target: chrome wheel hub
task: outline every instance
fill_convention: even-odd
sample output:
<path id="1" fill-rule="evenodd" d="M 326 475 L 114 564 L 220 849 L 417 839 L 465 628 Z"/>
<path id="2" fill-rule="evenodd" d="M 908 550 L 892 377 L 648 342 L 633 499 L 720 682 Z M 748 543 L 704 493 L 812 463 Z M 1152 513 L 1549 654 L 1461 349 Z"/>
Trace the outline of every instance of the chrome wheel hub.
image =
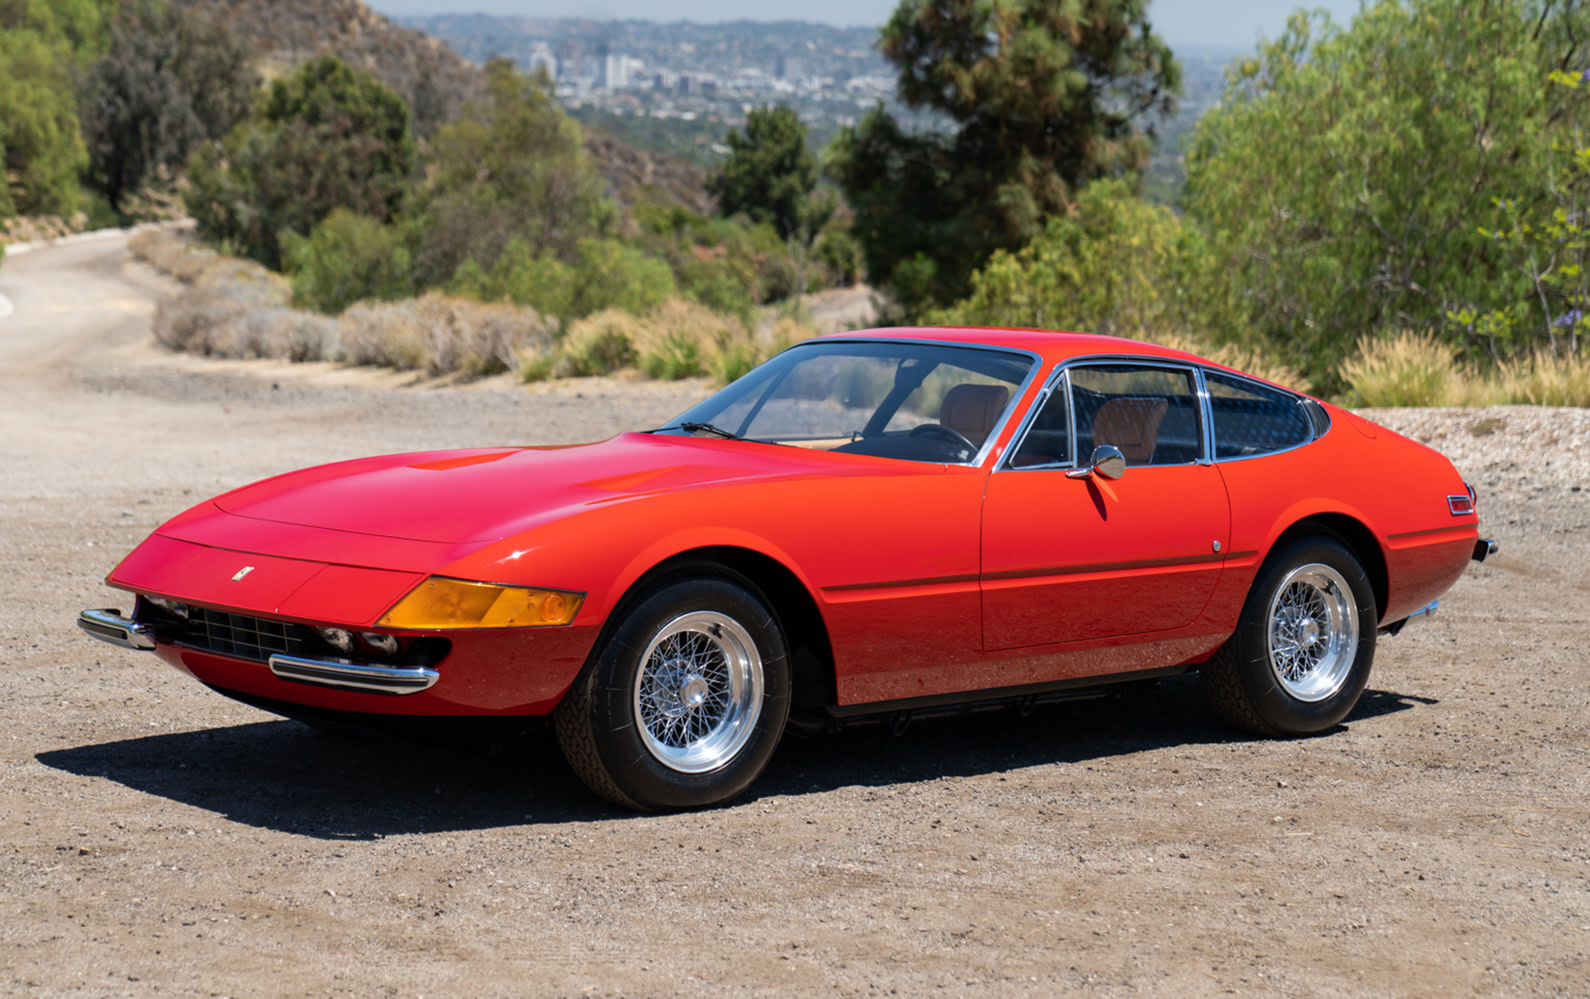
<path id="1" fill-rule="evenodd" d="M 1317 563 L 1298 567 L 1287 574 L 1273 596 L 1268 613 L 1268 662 L 1280 686 L 1293 697 L 1304 702 L 1323 701 L 1341 690 L 1351 672 L 1358 649 L 1359 618 L 1356 601 L 1345 578 L 1333 567 Z"/>
<path id="2" fill-rule="evenodd" d="M 634 691 L 634 706 L 640 737 L 648 752 L 666 767 L 681 773 L 704 773 L 730 762 L 750 739 L 760 712 L 763 687 L 763 663 L 753 640 L 744 627 L 727 615 L 703 611 L 682 615 L 665 624 L 653 638 L 641 660 Z"/>
<path id="3" fill-rule="evenodd" d="M 1298 641 L 1304 649 L 1312 648 L 1320 642 L 1320 628 L 1317 622 L 1310 619 L 1305 619 L 1299 624 L 1298 633 Z"/>

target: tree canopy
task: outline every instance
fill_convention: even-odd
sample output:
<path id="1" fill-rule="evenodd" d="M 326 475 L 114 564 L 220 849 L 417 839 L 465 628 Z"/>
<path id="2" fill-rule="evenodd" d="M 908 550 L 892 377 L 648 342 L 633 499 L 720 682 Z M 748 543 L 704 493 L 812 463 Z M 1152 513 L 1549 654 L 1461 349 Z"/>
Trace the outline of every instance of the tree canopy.
<path id="1" fill-rule="evenodd" d="M 1585 73 L 1590 24 L 1583 4 L 1574 0 L 1386 0 L 1366 7 L 1345 31 L 1324 16 L 1294 15 L 1282 36 L 1234 67 L 1223 103 L 1201 120 L 1189 162 L 1188 214 L 1206 227 L 1231 281 L 1244 290 L 1256 325 L 1303 362 L 1318 384 L 1332 388 L 1334 367 L 1362 335 L 1382 330 L 1440 328 L 1450 337 L 1501 355 L 1514 348 L 1505 337 L 1489 336 L 1476 316 L 1533 311 L 1532 328 L 1544 332 L 1555 318 L 1536 293 L 1523 247 L 1503 237 L 1519 220 L 1551 215 L 1562 187 L 1564 163 L 1579 146 L 1589 110 L 1585 89 L 1553 83 L 1554 71 L 1572 82 Z"/>
<path id="2" fill-rule="evenodd" d="M 333 56 L 324 56 L 302 65 L 294 74 L 274 81 L 254 115 L 231 131 L 221 148 L 202 147 L 189 163 L 191 188 L 184 200 L 206 238 L 225 242 L 272 268 L 280 267 L 282 235 L 289 230 L 304 236 L 339 206 L 384 223 L 397 215 L 416 169 L 417 153 L 404 101 L 369 74 L 351 68 Z"/>
<path id="3" fill-rule="evenodd" d="M 724 141 L 731 151 L 728 161 L 708 182 L 708 190 L 717 198 L 719 213 L 727 217 L 743 213 L 754 222 L 772 224 L 782 239 L 789 240 L 800 230 L 820 228 L 823 220 L 814 218 L 808 204 L 818 180 L 817 165 L 807 146 L 807 130 L 792 107 L 781 106 L 755 108 L 748 113 L 744 132 L 731 128 Z"/>
<path id="4" fill-rule="evenodd" d="M 431 142 L 425 182 L 416 193 L 414 216 L 421 234 L 415 249 L 415 277 L 422 286 L 446 284 L 467 259 L 490 271 L 511 240 L 521 240 L 533 256 L 546 253 L 571 262 L 580 240 L 605 232 L 614 219 L 614 206 L 605 196 L 603 182 L 584 151 L 582 131 L 557 105 L 548 78 L 519 74 L 507 60 L 492 60 L 487 67 L 487 99 L 466 106 L 459 119 L 442 126 Z"/>
<path id="5" fill-rule="evenodd" d="M 84 72 L 80 88 L 80 118 L 89 153 L 90 181 L 104 193 L 113 208 L 120 210 L 124 199 L 160 172 L 175 173 L 184 164 L 192 147 L 201 140 L 218 140 L 248 113 L 259 79 L 250 66 L 246 47 L 215 19 L 197 10 L 182 15 L 159 0 L 126 0 L 113 25 L 108 49 Z"/>
<path id="6" fill-rule="evenodd" d="M 0 120 L 6 124 L 4 173 L 13 181 L 10 199 L 13 210 L 22 213 L 48 213 L 69 214 L 77 208 L 79 171 L 86 165 L 86 152 L 81 135 L 73 91 L 71 50 L 66 43 L 29 30 L 0 31 Z"/>
<path id="7" fill-rule="evenodd" d="M 829 167 L 856 213 L 856 228 L 873 282 L 889 285 L 907 313 L 963 296 L 972 273 L 997 249 L 1016 249 L 1040 233 L 1046 219 L 1065 210 L 1076 189 L 1091 179 L 1125 173 L 1144 165 L 1151 149 L 1152 118 L 1173 112 L 1181 73 L 1168 47 L 1150 30 L 1146 0 L 903 0 L 882 33 L 882 53 L 899 68 L 899 91 L 908 106 L 940 114 L 951 126 L 946 133 L 908 134 L 881 106 L 837 138 Z"/>

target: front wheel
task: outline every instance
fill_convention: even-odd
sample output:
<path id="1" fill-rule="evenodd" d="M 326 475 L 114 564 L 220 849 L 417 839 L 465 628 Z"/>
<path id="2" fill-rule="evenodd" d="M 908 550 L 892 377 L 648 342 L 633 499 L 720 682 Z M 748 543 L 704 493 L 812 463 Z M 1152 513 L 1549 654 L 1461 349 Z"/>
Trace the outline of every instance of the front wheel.
<path id="1" fill-rule="evenodd" d="M 790 683 L 787 645 L 777 619 L 748 581 L 723 578 L 682 579 L 659 585 L 627 612 L 600 646 L 555 713 L 554 720 L 561 745 L 573 769 L 592 790 L 620 804 L 650 811 L 718 805 L 738 795 L 761 773 L 776 747 L 789 713 Z"/>
<path id="2" fill-rule="evenodd" d="M 1320 536 L 1297 539 L 1278 548 L 1265 562 L 1246 601 L 1236 631 L 1199 672 L 1212 706 L 1232 725 L 1265 736 L 1297 736 L 1315 734 L 1335 726 L 1354 708 L 1366 684 L 1374 655 L 1378 616 L 1372 589 L 1362 567 L 1350 551 L 1334 538 Z"/>

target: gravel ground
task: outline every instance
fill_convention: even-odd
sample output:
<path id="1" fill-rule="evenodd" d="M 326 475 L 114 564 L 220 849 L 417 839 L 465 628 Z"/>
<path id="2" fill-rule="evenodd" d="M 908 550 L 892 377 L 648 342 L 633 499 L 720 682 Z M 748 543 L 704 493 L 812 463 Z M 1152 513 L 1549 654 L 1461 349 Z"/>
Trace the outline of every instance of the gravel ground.
<path id="1" fill-rule="evenodd" d="M 1484 529 L 1504 553 L 1467 571 L 1433 620 L 1382 643 L 1366 697 L 1344 726 L 1322 738 L 1284 742 L 1247 739 L 1218 726 L 1189 676 L 1128 698 L 920 723 L 899 738 L 866 728 L 785 745 L 751 795 L 731 808 L 687 815 L 635 816 L 608 808 L 583 791 L 547 742 L 487 755 L 401 744 L 340 741 L 223 699 L 163 665 L 83 638 L 72 623 L 78 608 L 115 604 L 102 575 L 155 525 L 206 494 L 299 465 L 368 453 L 436 446 L 587 439 L 665 419 L 701 395 L 704 386 L 585 382 L 532 392 L 495 385 L 441 389 L 382 374 L 163 357 L 147 345 L 149 316 L 163 280 L 128 263 L 117 239 L 42 249 L 4 262 L 0 290 L 17 308 L 0 326 L 0 680 L 0 995 L 695 995 L 1570 996 L 1590 995 L 1590 841 L 1586 841 L 1590 675 L 1584 668 L 1590 412 L 1518 408 L 1365 414 L 1446 451 L 1479 490 Z"/>

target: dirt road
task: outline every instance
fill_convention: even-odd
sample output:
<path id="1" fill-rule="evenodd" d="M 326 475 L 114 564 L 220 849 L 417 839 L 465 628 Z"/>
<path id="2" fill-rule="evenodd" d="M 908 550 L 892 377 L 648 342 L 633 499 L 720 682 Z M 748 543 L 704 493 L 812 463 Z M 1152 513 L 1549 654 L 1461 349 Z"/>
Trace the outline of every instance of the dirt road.
<path id="1" fill-rule="evenodd" d="M 394 377 L 166 358 L 148 345 L 148 319 L 164 281 L 130 264 L 115 237 L 6 257 L 0 290 L 16 307 L 0 328 L 0 995 L 613 995 L 1590 996 L 1590 585 L 1584 578 L 1590 547 L 1590 414 L 1580 410 L 1375 415 L 1449 447 L 1481 490 L 1485 526 L 1506 554 L 1466 573 L 1433 621 L 1382 643 L 1368 694 L 1345 726 L 1322 739 L 1255 741 L 1219 728 L 1189 676 L 1131 698 L 916 724 L 902 738 L 865 730 L 785 745 L 752 795 L 730 809 L 676 816 L 632 816 L 601 805 L 577 784 L 549 743 L 489 756 L 402 744 L 345 742 L 226 700 L 149 658 L 89 641 L 72 623 L 80 607 L 115 605 L 102 575 L 156 524 L 207 494 L 300 465 L 369 453 L 441 446 L 590 439 L 671 416 L 699 395 L 701 386 L 590 384 L 546 390 L 391 388 Z"/>

